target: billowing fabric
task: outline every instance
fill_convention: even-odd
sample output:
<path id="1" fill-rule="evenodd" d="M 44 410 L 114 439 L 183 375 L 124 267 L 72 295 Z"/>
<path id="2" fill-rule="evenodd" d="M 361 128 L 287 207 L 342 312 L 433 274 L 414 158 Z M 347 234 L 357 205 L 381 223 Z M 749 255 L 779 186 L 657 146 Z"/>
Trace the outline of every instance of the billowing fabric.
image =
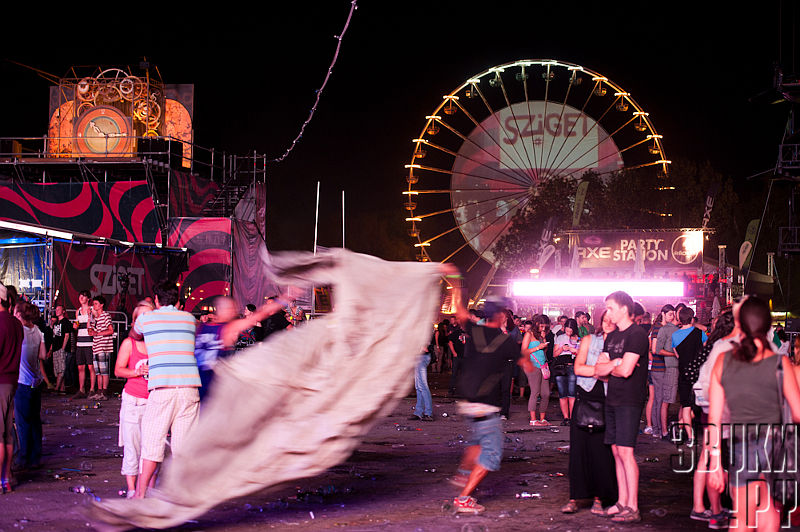
<path id="1" fill-rule="evenodd" d="M 427 346 L 438 300 L 439 265 L 427 263 L 394 263 L 339 249 L 316 254 L 286 253 L 264 258 L 275 282 L 298 286 L 311 283 L 334 286 L 335 311 L 300 328 L 274 333 L 269 339 L 216 364 L 214 389 L 204 404 L 202 414 L 185 440 L 181 453 L 166 463 L 160 485 L 153 495 L 141 500 L 108 499 L 90 504 L 89 518 L 123 529 L 132 527 L 161 528 L 172 527 L 199 516 L 221 502 L 293 480 L 317 475 L 346 459 L 360 443 L 362 437 L 409 393 L 418 356 Z M 364 327 L 364 316 L 370 316 L 370 326 Z"/>

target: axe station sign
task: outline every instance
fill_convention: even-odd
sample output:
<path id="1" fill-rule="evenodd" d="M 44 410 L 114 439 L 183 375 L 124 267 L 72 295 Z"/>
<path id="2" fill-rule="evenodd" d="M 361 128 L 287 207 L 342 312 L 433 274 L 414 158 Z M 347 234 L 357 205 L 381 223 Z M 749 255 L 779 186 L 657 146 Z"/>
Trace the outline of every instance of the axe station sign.
<path id="1" fill-rule="evenodd" d="M 645 270 L 662 269 L 687 269 L 697 265 L 697 261 L 701 260 L 704 240 L 703 230 L 677 230 L 673 231 L 641 232 L 575 232 L 573 255 L 577 260 L 577 266 L 582 269 L 613 269 L 624 270 L 635 269 L 638 260 Z"/>

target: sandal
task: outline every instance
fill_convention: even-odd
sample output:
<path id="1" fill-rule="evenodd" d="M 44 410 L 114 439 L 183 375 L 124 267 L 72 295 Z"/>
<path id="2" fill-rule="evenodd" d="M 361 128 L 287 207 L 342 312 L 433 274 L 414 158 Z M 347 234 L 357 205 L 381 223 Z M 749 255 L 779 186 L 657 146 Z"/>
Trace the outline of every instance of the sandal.
<path id="1" fill-rule="evenodd" d="M 618 502 L 613 505 L 605 509 L 600 515 L 608 518 L 612 518 L 625 510 L 625 507 Z M 607 511 L 612 509 L 617 507 L 617 511 L 613 513 L 610 513 Z"/>
<path id="2" fill-rule="evenodd" d="M 577 504 L 575 500 L 569 500 L 569 502 L 561 508 L 561 512 L 567 514 L 577 513 L 578 509 Z"/>
<path id="3" fill-rule="evenodd" d="M 611 518 L 611 521 L 619 523 L 634 523 L 642 521 L 639 510 L 635 511 L 629 507 L 625 507 L 624 511 L 621 512 L 615 515 Z"/>
<path id="4" fill-rule="evenodd" d="M 605 514 L 602 504 L 600 500 L 594 500 L 594 501 L 590 510 L 590 512 L 594 515 L 604 516 Z"/>

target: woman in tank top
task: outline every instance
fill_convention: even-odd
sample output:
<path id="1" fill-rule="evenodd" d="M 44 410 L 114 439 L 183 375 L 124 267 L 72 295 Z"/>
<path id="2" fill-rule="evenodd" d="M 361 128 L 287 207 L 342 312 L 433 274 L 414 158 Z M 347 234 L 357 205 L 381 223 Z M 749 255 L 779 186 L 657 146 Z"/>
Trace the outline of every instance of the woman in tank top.
<path id="1" fill-rule="evenodd" d="M 764 493 L 769 494 L 772 487 L 765 481 L 763 465 L 770 463 L 764 443 L 769 443 L 764 424 L 780 425 L 781 421 L 781 408 L 784 397 L 791 407 L 793 422 L 800 422 L 800 392 L 794 375 L 787 363 L 782 382 L 783 397 L 779 397 L 777 377 L 777 359 L 766 336 L 771 324 L 771 317 L 768 304 L 757 297 L 750 297 L 740 307 L 738 321 L 743 335 L 739 346 L 717 358 L 712 371 L 709 395 L 709 442 L 703 450 L 708 453 L 710 473 L 709 483 L 714 489 L 721 490 L 725 487 L 725 475 L 722 466 L 720 443 L 721 427 L 720 422 L 725 404 L 728 406 L 733 430 L 731 434 L 733 462 L 728 480 L 735 510 L 729 530 L 754 528 L 757 520 L 758 530 L 779 530 L 780 517 L 774 500 L 766 510 L 757 506 Z M 755 428 L 760 424 L 761 430 Z"/>
<path id="2" fill-rule="evenodd" d="M 146 406 L 148 395 L 148 387 L 146 377 L 148 373 L 148 357 L 144 341 L 135 341 L 129 337 L 124 340 L 120 346 L 115 366 L 115 376 L 128 379 L 122 391 L 119 428 L 119 446 L 123 447 L 123 459 L 121 473 L 126 478 L 127 488 L 127 497 L 131 498 L 135 493 L 139 470 L 141 446 L 141 422 Z M 152 304 L 146 301 L 140 301 L 134 310 L 133 315 L 133 324 L 142 315 L 153 310 Z"/>

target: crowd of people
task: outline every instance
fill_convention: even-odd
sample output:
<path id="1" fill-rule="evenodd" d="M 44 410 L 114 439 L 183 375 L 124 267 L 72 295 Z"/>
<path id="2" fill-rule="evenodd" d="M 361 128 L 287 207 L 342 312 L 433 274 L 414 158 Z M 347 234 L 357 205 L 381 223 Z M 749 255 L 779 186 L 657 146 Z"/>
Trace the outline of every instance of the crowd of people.
<path id="1" fill-rule="evenodd" d="M 286 297 L 272 297 L 260 309 L 248 304 L 240 318 L 235 300 L 226 296 L 215 297 L 212 308 L 203 312 L 199 319 L 182 309 L 178 284 L 164 281 L 153 288 L 153 295 L 139 302 L 133 310 L 131 329 L 119 345 L 113 369 L 115 377 L 126 379 L 121 395 L 119 445 L 124 449 L 121 472 L 126 480 L 128 497 L 144 497 L 148 487 L 152 487 L 166 451 L 180 453 L 183 440 L 200 414 L 202 401 L 213 388 L 214 367 L 223 359 L 235 353 L 236 348 L 261 341 L 277 331 L 291 328 L 303 318 L 302 311 Z M 40 467 L 42 457 L 42 429 L 41 406 L 43 389 L 65 396 L 70 380 L 70 367 L 77 376 L 77 391 L 70 399 L 108 400 L 115 330 L 103 296 L 92 297 L 88 291 L 81 291 L 74 321 L 68 319 L 63 305 L 57 304 L 49 324 L 35 305 L 18 297 L 14 289 L 0 284 L 0 426 L 3 438 L 0 448 L 0 485 L 3 493 L 12 491 L 16 484 L 15 473 Z M 52 371 L 55 385 L 48 375 Z M 52 360 L 52 369 L 45 367 Z"/>
<path id="2" fill-rule="evenodd" d="M 570 495 L 561 512 L 576 513 L 586 499 L 591 513 L 617 523 L 636 523 L 643 519 L 639 509 L 639 467 L 633 453 L 640 438 L 657 438 L 695 453 L 691 519 L 707 522 L 710 529 L 742 529 L 755 526 L 759 515 L 758 529 L 775 530 L 792 517 L 785 515 L 794 509 L 785 491 L 774 489 L 774 473 L 769 469 L 772 440 L 782 441 L 769 430 L 784 430 L 800 417 L 799 366 L 790 358 L 788 338 L 780 327 L 773 327 L 768 305 L 758 297 L 742 298 L 706 323 L 700 323 L 686 303 L 665 304 L 654 318 L 625 292 L 614 292 L 605 299 L 605 306 L 593 325 L 588 312 L 578 311 L 573 318 L 561 315 L 553 325 L 546 314 L 527 319 L 513 315 L 505 302 L 489 300 L 481 311 L 466 311 L 457 299 L 455 320 L 438 323 L 430 348 L 420 360 L 415 381 L 418 395 L 417 419 L 431 421 L 430 396 L 420 403 L 420 394 L 430 394 L 424 374 L 429 364 L 435 373 L 452 367 L 451 392 L 459 396 L 458 408 L 471 430 L 471 439 L 451 483 L 462 490 L 452 504 L 459 513 L 481 513 L 485 508 L 471 495 L 489 471 L 498 471 L 502 457 L 502 422 L 509 417 L 509 399 L 528 390 L 527 408 L 531 427 L 546 427 L 553 423 L 547 405 L 557 392 L 563 425 L 570 426 L 569 475 Z M 800 359 L 800 342 L 793 356 Z"/>
<path id="3" fill-rule="evenodd" d="M 516 317 L 505 300 L 488 300 L 482 310 L 467 310 L 462 303 L 457 273 L 444 268 L 454 284 L 455 316 L 436 325 L 428 351 L 421 356 L 415 372 L 417 403 L 412 420 L 433 422 L 433 404 L 426 372 L 450 373 L 448 388 L 472 434 L 451 483 L 461 490 L 452 503 L 459 513 L 481 513 L 484 509 L 472 495 L 483 479 L 502 465 L 503 423 L 511 414 L 512 398 L 528 396 L 527 409 L 531 430 L 555 424 L 549 398 L 557 393 L 562 425 L 570 427 L 569 468 L 569 498 L 560 510 L 574 514 L 588 501 L 591 513 L 616 523 L 639 523 L 639 467 L 633 452 L 641 438 L 659 438 L 697 452 L 690 519 L 705 521 L 711 529 L 755 527 L 777 530 L 787 509 L 774 499 L 786 500 L 788 491 L 774 489 L 775 472 L 769 469 L 771 454 L 782 440 L 774 434 L 800 419 L 800 366 L 793 363 L 800 353 L 800 342 L 790 354 L 788 336 L 773 324 L 768 304 L 756 297 L 744 297 L 706 323 L 700 323 L 686 304 L 663 305 L 654 318 L 625 292 L 610 293 L 595 321 L 586 311 L 559 317 L 553 324 L 548 316 Z M 126 380 L 121 396 L 119 445 L 124 448 L 121 473 L 126 479 L 128 497 L 143 497 L 154 483 L 167 451 L 179 455 L 188 432 L 202 412 L 203 401 L 213 389 L 215 367 L 240 345 L 260 341 L 279 330 L 291 328 L 298 308 L 284 297 L 272 298 L 260 308 L 248 305 L 240 316 L 234 299 L 220 295 L 199 320 L 181 308 L 178 285 L 166 282 L 155 285 L 152 296 L 136 304 L 129 333 L 118 348 L 113 374 Z M 48 328 L 36 305 L 17 298 L 12 288 L 0 285 L 0 411 L 3 440 L 0 449 L 0 486 L 3 492 L 14 490 L 13 470 L 39 467 L 42 453 L 41 395 L 44 384 L 55 393 L 66 393 L 68 366 L 75 364 L 79 381 L 75 398 L 107 399 L 114 331 L 104 298 L 81 292 L 74 322 L 67 318 L 64 307 L 58 304 Z M 44 362 L 52 359 L 55 384 L 50 381 Z"/>

